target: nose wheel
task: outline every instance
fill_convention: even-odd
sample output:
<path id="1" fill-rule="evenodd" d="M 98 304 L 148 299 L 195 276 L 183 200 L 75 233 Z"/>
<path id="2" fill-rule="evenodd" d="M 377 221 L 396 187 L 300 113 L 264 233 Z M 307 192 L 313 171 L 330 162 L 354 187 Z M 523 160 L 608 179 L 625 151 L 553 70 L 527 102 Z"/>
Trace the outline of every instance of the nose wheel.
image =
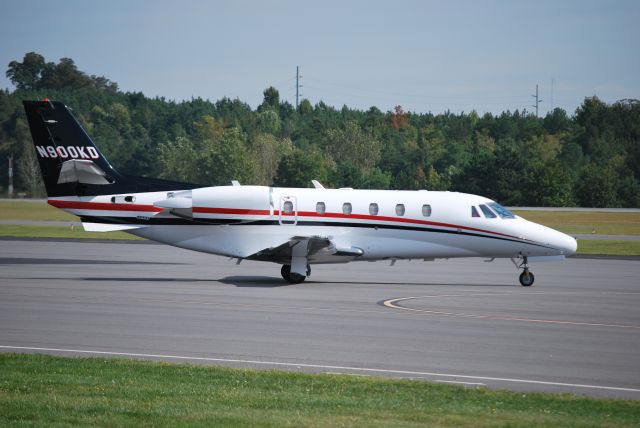
<path id="1" fill-rule="evenodd" d="M 521 285 L 524 286 L 529 286 L 533 285 L 535 277 L 534 276 L 528 269 L 529 268 L 525 268 L 525 270 L 520 274 L 519 279 Z"/>
<path id="2" fill-rule="evenodd" d="M 535 278 L 533 274 L 529 269 L 527 256 L 523 256 L 521 262 L 517 262 L 515 259 L 511 259 L 517 269 L 523 269 L 523 270 L 519 277 L 519 281 L 522 286 L 528 287 L 533 285 Z"/>

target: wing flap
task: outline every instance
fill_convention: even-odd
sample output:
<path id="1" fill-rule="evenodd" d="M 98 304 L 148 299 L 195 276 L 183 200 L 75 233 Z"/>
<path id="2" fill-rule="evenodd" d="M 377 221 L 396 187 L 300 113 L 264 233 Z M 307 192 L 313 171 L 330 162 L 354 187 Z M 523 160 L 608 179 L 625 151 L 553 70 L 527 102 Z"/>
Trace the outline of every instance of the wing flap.
<path id="1" fill-rule="evenodd" d="M 333 240 L 327 237 L 317 236 L 294 236 L 287 241 L 277 246 L 264 249 L 253 254 L 247 257 L 247 259 L 274 262 L 282 264 L 291 264 L 293 257 L 305 257 L 308 262 L 316 264 L 325 263 L 349 262 L 363 255 L 364 251 L 360 248 L 342 245 L 338 246 Z M 300 249 L 304 249 L 302 255 Z"/>

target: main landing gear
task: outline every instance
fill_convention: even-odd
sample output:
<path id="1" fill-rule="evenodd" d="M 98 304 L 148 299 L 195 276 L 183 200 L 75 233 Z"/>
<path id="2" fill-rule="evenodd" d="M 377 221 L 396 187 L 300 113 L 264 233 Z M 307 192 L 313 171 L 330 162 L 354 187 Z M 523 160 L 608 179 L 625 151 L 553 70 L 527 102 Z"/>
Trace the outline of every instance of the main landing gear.
<path id="1" fill-rule="evenodd" d="M 528 262 L 527 256 L 523 256 L 521 262 L 516 262 L 513 258 L 512 261 L 517 269 L 523 269 L 523 272 L 520 274 L 519 279 L 520 284 L 527 287 L 533 285 L 535 278 L 532 272 L 529 271 Z"/>
<path id="2" fill-rule="evenodd" d="M 311 270 L 309 265 L 307 265 L 307 269 L 306 276 L 291 271 L 291 265 L 282 265 L 281 272 L 282 277 L 288 282 L 292 284 L 296 284 L 301 283 L 305 280 L 307 276 L 310 276 Z"/>

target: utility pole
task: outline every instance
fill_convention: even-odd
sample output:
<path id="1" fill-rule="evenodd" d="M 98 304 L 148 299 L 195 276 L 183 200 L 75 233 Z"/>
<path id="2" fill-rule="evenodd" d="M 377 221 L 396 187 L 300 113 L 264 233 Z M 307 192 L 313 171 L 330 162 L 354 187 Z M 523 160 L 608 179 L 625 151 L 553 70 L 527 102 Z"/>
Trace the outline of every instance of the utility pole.
<path id="1" fill-rule="evenodd" d="M 536 117 L 538 117 L 539 103 L 543 102 L 542 101 L 539 97 L 538 88 L 538 84 L 536 84 L 536 94 L 531 96 L 535 98 L 535 105 L 531 106 L 535 108 L 536 113 Z"/>
<path id="2" fill-rule="evenodd" d="M 554 107 L 554 82 L 555 78 L 552 77 L 551 82 L 551 94 L 550 105 L 550 109 L 553 113 Z"/>
<path id="3" fill-rule="evenodd" d="M 302 85 L 299 84 L 299 81 L 302 76 L 300 76 L 299 71 L 299 66 L 296 66 L 296 110 L 298 110 L 299 102 L 299 95 L 300 97 L 299 89 Z"/>
<path id="4" fill-rule="evenodd" d="M 8 161 L 8 196 L 9 198 L 13 198 L 13 156 L 9 154 Z"/>

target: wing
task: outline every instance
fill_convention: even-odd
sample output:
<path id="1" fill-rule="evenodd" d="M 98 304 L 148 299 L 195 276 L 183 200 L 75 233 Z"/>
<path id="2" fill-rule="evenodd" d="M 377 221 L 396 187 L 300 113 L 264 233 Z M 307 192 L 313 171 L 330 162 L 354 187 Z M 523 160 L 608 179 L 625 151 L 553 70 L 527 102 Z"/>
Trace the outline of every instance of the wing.
<path id="1" fill-rule="evenodd" d="M 331 239 L 327 237 L 317 236 L 294 236 L 287 241 L 277 246 L 261 250 L 247 257 L 247 259 L 254 260 L 275 262 L 281 264 L 291 264 L 293 257 L 305 257 L 308 263 L 318 264 L 321 263 L 330 263 L 349 262 L 363 255 L 364 251 L 360 248 L 339 246 Z"/>

